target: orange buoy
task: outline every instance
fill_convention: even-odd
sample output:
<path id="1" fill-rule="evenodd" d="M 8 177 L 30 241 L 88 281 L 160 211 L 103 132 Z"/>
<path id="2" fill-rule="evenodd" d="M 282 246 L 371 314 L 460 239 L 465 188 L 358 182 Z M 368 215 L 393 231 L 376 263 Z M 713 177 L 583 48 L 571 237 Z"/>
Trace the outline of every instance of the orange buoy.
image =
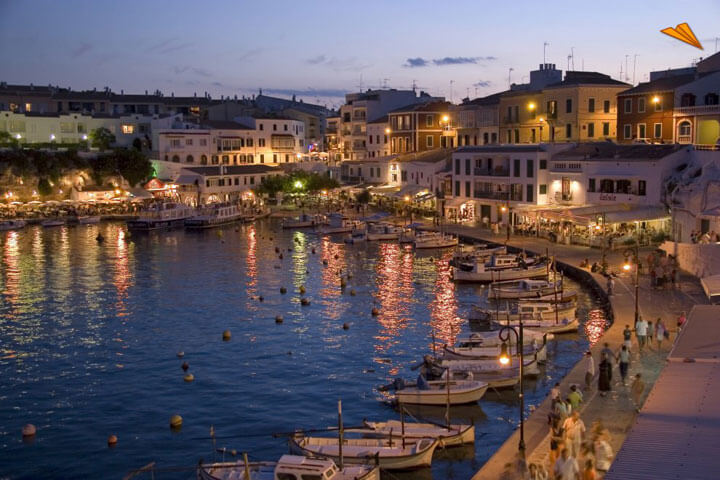
<path id="1" fill-rule="evenodd" d="M 230 330 L 225 330 L 223 333 L 222 337 L 224 341 L 229 341 L 231 338 L 231 334 Z"/>
<path id="2" fill-rule="evenodd" d="M 22 436 L 25 437 L 31 437 L 36 435 L 36 427 L 32 424 L 27 424 L 22 427 Z"/>
<path id="3" fill-rule="evenodd" d="M 191 373 L 187 373 L 183 378 L 185 382 L 193 382 L 194 380 L 194 375 Z"/>
<path id="4" fill-rule="evenodd" d="M 108 446 L 112 448 L 113 447 L 117 445 L 118 439 L 116 435 L 110 435 L 107 440 Z"/>
<path id="5" fill-rule="evenodd" d="M 183 419 L 180 415 L 176 414 L 170 418 L 170 427 L 174 429 L 178 429 L 182 426 L 183 420 Z"/>

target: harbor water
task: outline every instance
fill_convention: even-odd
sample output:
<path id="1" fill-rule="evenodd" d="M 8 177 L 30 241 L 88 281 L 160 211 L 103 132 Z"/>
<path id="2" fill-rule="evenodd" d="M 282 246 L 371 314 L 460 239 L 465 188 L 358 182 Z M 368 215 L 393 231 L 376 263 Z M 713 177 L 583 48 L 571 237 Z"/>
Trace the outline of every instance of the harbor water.
<path id="1" fill-rule="evenodd" d="M 279 221 L 268 219 L 253 224 L 199 232 L 175 231 L 128 235 L 122 223 L 49 228 L 35 226 L 16 232 L 0 232 L 0 478 L 119 478 L 154 461 L 154 479 L 192 479 L 198 460 L 233 460 L 230 451 L 248 452 L 251 460 L 274 460 L 287 451 L 287 433 L 296 429 L 325 428 L 337 425 L 337 401 L 342 399 L 344 424 L 354 427 L 367 420 L 400 419 L 378 388 L 398 376 L 413 380 L 418 373 L 409 369 L 432 350 L 470 330 L 465 316 L 472 305 L 485 303 L 486 288 L 476 285 L 456 285 L 450 280 L 449 250 L 416 252 L 409 246 L 388 242 L 346 245 L 339 236 L 325 236 L 309 231 L 281 230 Z M 490 392 L 476 405 L 451 409 L 454 422 L 475 422 L 477 437 L 475 448 L 438 452 L 430 470 L 397 478 L 469 479 L 518 426 L 518 392 L 501 393 Z M 580 289 L 578 312 L 582 325 L 578 334 L 558 336 L 548 347 L 548 362 L 539 378 L 526 381 L 526 413 L 543 400 L 556 380 L 562 378 L 607 326 L 598 300 Z M 442 421 L 444 409 L 409 409 L 413 416 Z M 22 441 L 21 428 L 29 422 L 38 428 L 33 441 Z M 184 417 L 181 431 L 171 431 L 168 420 L 176 413 Z M 181 363 L 187 362 L 195 381 L 185 383 Z M 107 437 L 118 436 L 118 445 L 108 449 Z M 231 332 L 230 341 L 222 341 L 225 329 Z M 140 473 L 134 478 L 151 478 L 150 473 Z M 346 286 L 341 287 L 341 275 L 347 275 Z M 105 241 L 95 241 L 100 231 Z M 569 279 L 570 288 L 581 289 Z"/>

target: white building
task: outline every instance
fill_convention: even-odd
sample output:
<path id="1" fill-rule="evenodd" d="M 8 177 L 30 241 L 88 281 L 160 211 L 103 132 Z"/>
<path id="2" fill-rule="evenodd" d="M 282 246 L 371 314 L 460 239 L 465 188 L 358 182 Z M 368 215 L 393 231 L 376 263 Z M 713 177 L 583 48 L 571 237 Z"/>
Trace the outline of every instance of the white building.
<path id="1" fill-rule="evenodd" d="M 146 115 L 138 114 L 120 115 L 69 113 L 65 114 L 51 113 L 14 113 L 10 111 L 1 111 L 0 116 L 0 131 L 7 132 L 22 144 L 50 143 L 65 144 L 76 144 L 88 140 L 91 131 L 104 127 L 116 136 L 116 146 L 125 147 L 131 146 L 136 139 L 140 139 L 148 147 L 157 145 L 158 141 L 157 133 L 161 130 L 180 127 L 182 123 L 182 115 Z"/>
<path id="2" fill-rule="evenodd" d="M 372 158 L 377 158 L 390 155 L 389 131 L 388 118 L 386 115 L 375 120 L 368 122 L 366 131 L 367 139 L 366 141 L 367 157 Z"/>
<path id="3" fill-rule="evenodd" d="M 168 162 L 198 165 L 276 164 L 297 162 L 306 158 L 303 154 L 305 150 L 303 128 L 303 122 L 282 118 L 242 118 L 242 123 L 223 121 L 209 121 L 203 122 L 202 128 L 182 130 L 166 130 L 159 132 L 158 154 L 160 159 Z"/>

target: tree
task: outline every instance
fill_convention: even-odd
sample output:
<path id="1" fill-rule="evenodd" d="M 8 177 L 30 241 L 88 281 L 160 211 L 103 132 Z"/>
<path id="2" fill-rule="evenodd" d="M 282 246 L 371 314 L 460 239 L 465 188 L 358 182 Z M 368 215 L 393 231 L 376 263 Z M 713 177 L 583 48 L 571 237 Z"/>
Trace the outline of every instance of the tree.
<path id="1" fill-rule="evenodd" d="M 4 131 L 0 131 L 0 144 L 10 145 L 14 148 L 18 146 L 18 142 L 16 138 L 12 136 L 9 132 Z"/>
<path id="2" fill-rule="evenodd" d="M 89 160 L 89 165 L 91 169 L 90 175 L 96 185 L 102 185 L 106 176 L 117 174 L 117 160 L 115 156 L 110 154 L 101 154 Z"/>
<path id="3" fill-rule="evenodd" d="M 116 149 L 114 152 L 118 171 L 132 187 L 151 176 L 153 172 L 152 164 L 146 156 L 141 152 L 135 149 Z"/>
<path id="4" fill-rule="evenodd" d="M 139 138 L 135 138 L 132 143 L 133 148 L 138 151 L 142 151 L 142 142 Z"/>
<path id="5" fill-rule="evenodd" d="M 38 182 L 38 193 L 42 196 L 47 196 L 52 194 L 52 188 L 48 180 L 49 179 L 42 177 Z"/>
<path id="6" fill-rule="evenodd" d="M 116 141 L 116 136 L 105 127 L 101 127 L 91 131 L 89 137 L 91 142 L 91 146 L 98 149 L 102 151 L 107 151 Z"/>
<path id="7" fill-rule="evenodd" d="M 371 195 L 369 190 L 366 189 L 356 195 L 356 201 L 361 204 L 366 205 L 371 201 Z"/>

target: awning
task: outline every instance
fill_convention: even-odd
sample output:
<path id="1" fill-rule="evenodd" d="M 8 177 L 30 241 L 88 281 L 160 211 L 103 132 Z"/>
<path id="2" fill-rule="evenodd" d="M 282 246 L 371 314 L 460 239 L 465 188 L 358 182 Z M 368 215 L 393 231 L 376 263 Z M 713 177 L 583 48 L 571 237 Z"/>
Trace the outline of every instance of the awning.
<path id="1" fill-rule="evenodd" d="M 429 190 L 427 187 L 419 185 L 408 185 L 402 188 L 394 195 L 397 197 L 403 197 L 407 195 L 413 196 L 423 191 Z"/>
<path id="2" fill-rule="evenodd" d="M 129 191 L 133 197 L 140 200 L 145 199 L 150 199 L 154 198 L 152 194 L 143 188 L 140 187 L 130 188 Z"/>
<path id="3" fill-rule="evenodd" d="M 382 185 L 378 186 L 370 187 L 369 190 L 374 194 L 385 195 L 389 195 L 393 194 L 399 190 L 400 186 Z"/>
<path id="4" fill-rule="evenodd" d="M 706 295 L 709 299 L 713 299 L 713 297 L 720 297 L 720 275 L 714 275 L 706 277 L 700 279 L 701 283 Z"/>
<path id="5" fill-rule="evenodd" d="M 420 195 L 415 199 L 418 201 L 428 201 L 436 197 L 435 196 L 433 193 L 427 193 L 425 194 Z"/>
<path id="6" fill-rule="evenodd" d="M 472 201 L 468 199 L 459 198 L 455 197 L 456 198 L 451 198 L 446 200 L 445 203 L 445 208 L 457 208 L 466 203 Z"/>
<path id="7" fill-rule="evenodd" d="M 668 218 L 670 217 L 668 211 L 665 207 L 651 206 L 643 206 L 627 210 L 623 210 L 605 213 L 605 222 L 610 224 L 654 220 Z"/>

